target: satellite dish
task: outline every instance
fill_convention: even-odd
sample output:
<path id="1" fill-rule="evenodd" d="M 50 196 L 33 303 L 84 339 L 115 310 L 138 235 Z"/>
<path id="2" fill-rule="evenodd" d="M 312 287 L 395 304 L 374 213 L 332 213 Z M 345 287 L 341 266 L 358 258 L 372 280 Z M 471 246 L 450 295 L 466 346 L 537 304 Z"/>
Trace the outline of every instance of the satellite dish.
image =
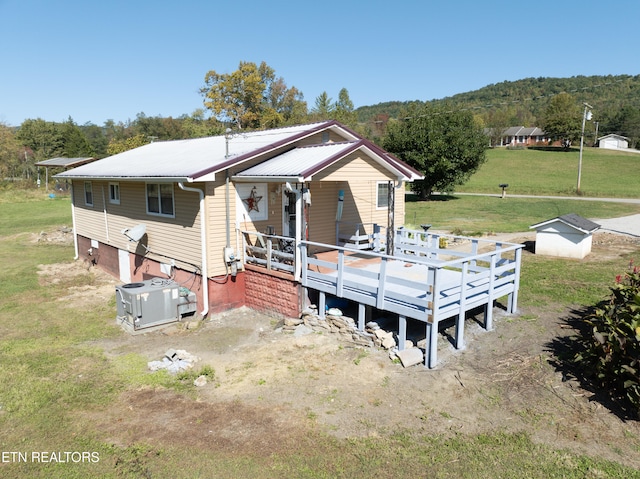
<path id="1" fill-rule="evenodd" d="M 123 229 L 122 234 L 126 236 L 130 241 L 137 242 L 145 235 L 146 231 L 146 225 L 140 224 L 130 229 Z"/>

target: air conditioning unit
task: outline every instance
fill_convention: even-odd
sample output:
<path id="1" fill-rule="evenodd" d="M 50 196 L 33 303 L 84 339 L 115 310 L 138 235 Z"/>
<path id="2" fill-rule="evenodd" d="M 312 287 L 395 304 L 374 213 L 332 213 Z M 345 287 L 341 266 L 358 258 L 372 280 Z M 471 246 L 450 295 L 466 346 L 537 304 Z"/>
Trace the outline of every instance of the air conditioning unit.
<path id="1" fill-rule="evenodd" d="M 196 295 L 172 280 L 161 278 L 153 278 L 148 280 L 116 286 L 117 323 L 123 326 L 137 330 L 178 321 L 188 315 L 195 313 L 196 309 Z"/>

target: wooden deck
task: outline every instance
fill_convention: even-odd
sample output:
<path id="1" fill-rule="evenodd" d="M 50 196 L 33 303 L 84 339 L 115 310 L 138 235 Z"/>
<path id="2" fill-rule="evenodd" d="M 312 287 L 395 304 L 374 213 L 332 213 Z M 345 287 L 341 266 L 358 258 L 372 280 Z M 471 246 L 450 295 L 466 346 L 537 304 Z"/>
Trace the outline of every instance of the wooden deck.
<path id="1" fill-rule="evenodd" d="M 319 291 L 319 314 L 324 315 L 327 294 L 358 303 L 358 328 L 364 331 L 366 307 L 371 307 L 397 314 L 399 318 L 398 334 L 400 350 L 404 349 L 407 329 L 407 317 L 424 322 L 427 341 L 425 365 L 433 369 L 437 364 L 437 341 L 440 322 L 455 317 L 455 348 L 464 348 L 464 325 L 466 312 L 484 306 L 484 328 L 491 331 L 494 300 L 507 296 L 507 311 L 512 313 L 516 312 L 520 273 L 522 245 L 470 238 L 399 229 L 394 238 L 394 255 L 389 255 L 326 244 L 302 241 L 299 246 L 299 256 L 291 250 L 291 238 L 287 238 L 244 232 L 245 263 L 264 266 L 269 270 L 292 273 L 292 281 L 299 280 L 303 287 Z M 373 239 L 370 244 L 379 244 Z"/>
<path id="2" fill-rule="evenodd" d="M 400 230 L 395 238 L 396 254 L 392 256 L 309 242 L 302 243 L 302 285 L 320 292 L 319 312 L 324 314 L 326 294 L 356 302 L 358 306 L 358 328 L 364 330 L 365 307 L 370 306 L 397 314 L 399 318 L 399 348 L 403 350 L 406 337 L 406 319 L 411 318 L 425 323 L 427 343 L 425 365 L 433 369 L 437 363 L 437 342 L 439 322 L 455 316 L 455 348 L 464 348 L 464 322 L 466 312 L 477 307 L 485 307 L 484 326 L 488 331 L 492 329 L 493 300 L 508 296 L 508 312 L 515 312 L 517 307 L 522 245 L 502 243 L 472 238 L 464 238 L 413 231 Z M 309 255 L 306 248 L 325 252 Z"/>

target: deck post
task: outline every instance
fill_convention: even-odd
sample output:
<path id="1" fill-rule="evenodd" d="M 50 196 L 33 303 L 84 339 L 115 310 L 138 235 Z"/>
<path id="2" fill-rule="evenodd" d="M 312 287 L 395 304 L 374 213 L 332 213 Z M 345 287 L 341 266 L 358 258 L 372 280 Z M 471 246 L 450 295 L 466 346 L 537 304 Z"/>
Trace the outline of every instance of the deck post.
<path id="1" fill-rule="evenodd" d="M 318 314 L 320 319 L 325 319 L 326 300 L 326 296 L 325 292 L 321 291 L 319 291 L 319 297 Z"/>
<path id="2" fill-rule="evenodd" d="M 469 263 L 465 261 L 462 265 L 461 279 L 459 312 L 457 316 L 455 327 L 455 348 L 460 349 L 464 348 L 464 326 L 466 313 L 467 283 L 468 267 Z"/>
<path id="3" fill-rule="evenodd" d="M 362 303 L 358 303 L 358 330 L 360 331 L 364 331 L 366 315 L 366 306 Z"/>
<path id="4" fill-rule="evenodd" d="M 344 267 L 344 250 L 340 249 L 338 252 L 337 275 L 336 282 L 336 296 L 341 297 L 343 296 Z"/>
<path id="5" fill-rule="evenodd" d="M 433 323 L 426 323 L 426 336 L 427 350 L 425 356 L 425 364 L 428 368 L 432 369 L 436 367 L 437 361 L 437 345 L 438 325 L 437 321 Z"/>
<path id="6" fill-rule="evenodd" d="M 489 331 L 493 329 L 493 313 L 494 287 L 495 275 L 496 259 L 496 255 L 491 255 L 490 264 L 489 289 L 488 293 L 489 295 L 487 304 L 485 306 L 484 324 L 485 330 Z"/>
<path id="7" fill-rule="evenodd" d="M 399 317 L 399 328 L 398 339 L 399 341 L 398 348 L 401 352 L 405 349 L 406 337 L 406 330 L 407 324 L 406 317 L 401 315 Z"/>
<path id="8" fill-rule="evenodd" d="M 267 270 L 271 270 L 272 268 L 272 239 L 269 237 L 267 237 L 266 251 L 267 261 Z"/>
<path id="9" fill-rule="evenodd" d="M 386 278 L 387 258 L 383 257 L 381 260 L 379 276 L 377 291 L 376 306 L 378 309 L 385 310 L 385 286 Z"/>
<path id="10" fill-rule="evenodd" d="M 513 292 L 508 295 L 508 309 L 509 313 L 514 314 L 517 312 L 517 307 L 519 284 L 521 262 L 522 248 L 518 248 L 515 252 L 515 264 L 514 273 Z"/>

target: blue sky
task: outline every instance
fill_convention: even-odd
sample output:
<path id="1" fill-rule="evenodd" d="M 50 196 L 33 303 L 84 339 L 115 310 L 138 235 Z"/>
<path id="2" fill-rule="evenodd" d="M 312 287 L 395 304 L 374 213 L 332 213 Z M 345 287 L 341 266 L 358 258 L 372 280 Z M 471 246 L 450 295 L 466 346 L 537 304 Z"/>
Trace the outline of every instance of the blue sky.
<path id="1" fill-rule="evenodd" d="M 179 116 L 203 107 L 199 90 L 209 69 L 225 74 L 236 70 L 240 61 L 265 62 L 290 86 L 298 87 L 310 107 L 324 90 L 335 101 L 341 88 L 347 88 L 355 107 L 393 101 L 438 99 L 481 88 L 486 85 L 532 77 L 568 77 L 580 75 L 639 75 L 640 31 L 640 1 L 540 0 L 529 2 L 494 0 L 299 1 L 135 0 L 82 1 L 74 0 L 0 0 L 0 123 L 17 126 L 27 119 L 41 118 L 48 121 L 103 124 L 108 119 L 123 123 L 142 112 L 148 116 Z"/>

